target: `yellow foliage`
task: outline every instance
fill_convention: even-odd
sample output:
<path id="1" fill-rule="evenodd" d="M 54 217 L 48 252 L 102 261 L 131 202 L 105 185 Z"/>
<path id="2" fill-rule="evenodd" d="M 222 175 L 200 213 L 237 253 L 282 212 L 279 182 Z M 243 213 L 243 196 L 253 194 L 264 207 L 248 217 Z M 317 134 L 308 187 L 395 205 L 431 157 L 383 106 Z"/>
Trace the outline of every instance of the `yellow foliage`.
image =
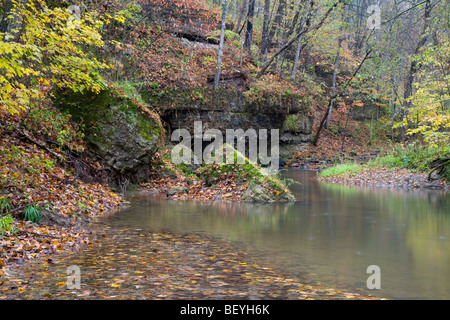
<path id="1" fill-rule="evenodd" d="M 10 19 L 20 17 L 21 31 L 13 30 L 9 33 L 0 33 L 0 109 L 14 114 L 26 109 L 29 104 L 40 100 L 49 86 L 67 87 L 76 91 L 92 90 L 97 92 L 105 85 L 99 72 L 104 69 L 111 68 L 107 64 L 100 62 L 88 51 L 89 47 L 100 47 L 104 45 L 99 31 L 103 24 L 93 13 L 87 13 L 75 24 L 68 23 L 74 19 L 68 11 L 61 8 L 48 9 L 43 0 L 27 2 L 13 0 L 14 9 Z"/>
<path id="2" fill-rule="evenodd" d="M 448 38 L 443 37 L 437 46 L 431 44 L 415 57 L 422 65 L 421 71 L 418 75 L 416 83 L 416 90 L 410 98 L 411 106 L 407 111 L 407 116 L 402 123 L 397 125 L 411 126 L 407 131 L 408 134 L 412 134 L 419 133 L 423 135 L 424 139 L 430 143 L 430 146 L 446 146 L 450 145 L 450 93 L 448 89 L 450 86 L 450 75 L 441 67 L 446 65 L 450 59 L 450 43 Z"/>

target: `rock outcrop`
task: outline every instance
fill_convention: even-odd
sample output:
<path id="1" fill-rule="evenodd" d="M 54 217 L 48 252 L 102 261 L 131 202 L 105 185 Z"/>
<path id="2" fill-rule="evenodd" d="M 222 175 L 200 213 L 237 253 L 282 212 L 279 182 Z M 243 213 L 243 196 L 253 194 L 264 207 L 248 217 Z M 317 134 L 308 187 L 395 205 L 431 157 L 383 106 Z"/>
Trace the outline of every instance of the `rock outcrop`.
<path id="1" fill-rule="evenodd" d="M 76 122 L 84 124 L 85 139 L 91 151 L 100 157 L 106 165 L 122 174 L 132 174 L 148 163 L 151 158 L 158 149 L 162 128 L 158 115 L 139 103 L 123 94 L 119 90 L 110 87 L 97 94 L 93 93 L 62 92 L 57 95 L 61 98 L 56 100 L 56 106 L 69 112 Z"/>
<path id="2" fill-rule="evenodd" d="M 275 103 L 271 101 L 264 101 L 257 103 L 249 102 L 243 93 L 238 90 L 228 89 L 220 89 L 215 91 L 189 92 L 171 92 L 166 102 L 162 99 L 158 100 L 160 116 L 168 126 L 168 136 L 166 140 L 170 140 L 170 133 L 177 129 L 187 129 L 193 137 L 194 131 L 194 122 L 201 121 L 203 130 L 214 129 L 220 130 L 225 138 L 227 129 L 241 129 L 245 131 L 252 129 L 258 130 L 266 128 L 269 135 L 272 129 L 279 129 L 279 136 L 280 158 L 288 160 L 294 153 L 303 149 L 312 141 L 312 129 L 313 119 L 308 113 L 308 109 L 298 101 L 292 101 L 288 103 Z M 196 96 L 201 96 L 203 99 L 192 99 Z"/>

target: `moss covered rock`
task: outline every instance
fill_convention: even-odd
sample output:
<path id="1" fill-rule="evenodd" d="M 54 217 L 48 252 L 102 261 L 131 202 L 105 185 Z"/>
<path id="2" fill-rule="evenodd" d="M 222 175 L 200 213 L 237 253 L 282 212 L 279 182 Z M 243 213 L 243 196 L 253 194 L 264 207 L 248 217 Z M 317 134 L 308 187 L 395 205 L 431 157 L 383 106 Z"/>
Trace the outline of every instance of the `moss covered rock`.
<path id="1" fill-rule="evenodd" d="M 276 174 L 270 174 L 270 170 L 266 170 L 250 160 L 230 145 L 224 144 L 218 151 L 216 157 L 212 159 L 213 163 L 204 165 L 196 172 L 199 177 L 210 185 L 214 185 L 220 181 L 231 179 L 237 184 L 241 183 L 247 186 L 240 197 L 244 201 L 266 203 L 267 202 L 282 202 L 295 201 L 295 198 L 285 184 L 278 178 Z M 230 153 L 233 157 L 233 163 L 224 163 Z M 219 163 L 220 157 L 224 161 Z"/>
<path id="2" fill-rule="evenodd" d="M 60 92 L 56 95 L 56 105 L 60 108 L 69 112 L 75 121 L 84 124 L 85 138 L 92 152 L 98 155 L 112 168 L 122 173 L 130 173 L 137 172 L 144 164 L 148 163 L 150 159 L 158 149 L 162 128 L 158 115 L 136 101 L 130 98 L 118 89 L 113 87 L 109 87 L 98 93 Z"/>

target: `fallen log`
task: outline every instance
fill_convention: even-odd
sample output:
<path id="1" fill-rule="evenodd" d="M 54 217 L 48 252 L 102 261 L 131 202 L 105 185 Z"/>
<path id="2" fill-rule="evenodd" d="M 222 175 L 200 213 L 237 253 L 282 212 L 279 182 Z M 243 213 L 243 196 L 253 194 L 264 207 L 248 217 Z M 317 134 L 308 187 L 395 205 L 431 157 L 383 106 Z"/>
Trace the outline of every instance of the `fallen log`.
<path id="1" fill-rule="evenodd" d="M 428 179 L 429 181 L 434 180 L 438 180 L 444 176 L 444 175 L 448 168 L 450 171 L 450 158 L 442 159 L 439 158 L 434 160 L 428 165 L 432 168 L 429 172 L 428 175 Z M 432 177 L 433 173 L 437 173 L 437 177 Z"/>

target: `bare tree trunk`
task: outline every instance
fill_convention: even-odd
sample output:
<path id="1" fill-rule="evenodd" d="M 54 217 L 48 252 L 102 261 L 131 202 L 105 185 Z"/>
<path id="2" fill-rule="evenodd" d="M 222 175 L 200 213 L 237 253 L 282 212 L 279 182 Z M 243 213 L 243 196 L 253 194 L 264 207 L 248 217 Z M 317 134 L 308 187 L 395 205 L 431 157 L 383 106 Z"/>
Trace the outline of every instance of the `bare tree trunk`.
<path id="1" fill-rule="evenodd" d="M 248 6 L 248 0 L 243 0 L 242 5 L 239 12 L 239 16 L 237 24 L 236 24 L 234 32 L 236 33 L 240 33 L 240 28 L 242 20 L 242 19 L 246 14 L 246 10 Z"/>
<path id="2" fill-rule="evenodd" d="M 244 48 L 244 43 L 245 37 L 244 33 L 241 37 L 241 41 L 240 58 L 240 66 L 242 69 L 243 64 Z"/>
<path id="3" fill-rule="evenodd" d="M 346 1 L 344 0 L 337 0 L 327 11 L 322 18 L 319 23 L 314 26 L 310 28 L 306 28 L 301 32 L 300 32 L 294 37 L 290 40 L 284 45 L 275 52 L 265 63 L 262 68 L 255 77 L 255 80 L 259 78 L 264 74 L 267 69 L 277 56 L 283 52 L 288 48 L 304 34 L 312 30 L 318 29 L 323 25 L 325 21 L 331 13 L 340 3 Z"/>
<path id="4" fill-rule="evenodd" d="M 414 79 L 417 72 L 420 66 L 416 60 L 412 59 L 408 75 L 406 81 L 404 94 L 404 98 L 405 106 L 400 110 L 400 114 L 402 121 L 406 115 L 411 105 L 411 101 L 408 101 L 408 98 L 412 95 Z M 429 21 L 431 9 L 431 4 L 430 0 L 427 0 L 425 5 L 424 22 L 422 31 L 420 35 L 420 39 L 415 48 L 413 56 L 417 55 L 426 42 L 427 38 L 427 32 L 429 28 Z M 399 140 L 402 141 L 404 140 L 406 132 L 406 127 L 402 125 L 399 129 Z"/>
<path id="5" fill-rule="evenodd" d="M 336 79 L 338 67 L 340 56 L 340 52 L 342 39 L 340 38 L 339 37 L 338 44 L 338 51 L 335 59 L 333 75 L 332 82 L 332 89 L 331 96 L 335 96 Z M 332 109 L 334 104 L 334 100 L 332 97 L 330 100 L 330 104 L 326 122 L 325 124 L 325 128 L 328 129 L 331 118 Z"/>
<path id="6" fill-rule="evenodd" d="M 222 0 L 222 19 L 221 30 L 219 46 L 218 55 L 217 65 L 215 77 L 214 82 L 214 88 L 217 89 L 219 84 L 220 73 L 222 57 L 223 53 L 224 38 L 225 32 L 226 19 L 227 9 L 227 4 L 226 0 Z"/>
<path id="7" fill-rule="evenodd" d="M 249 0 L 249 5 L 247 17 L 247 29 L 245 34 L 245 38 L 244 47 L 246 50 L 250 50 L 252 42 L 253 30 L 253 18 L 254 14 L 255 2 L 257 0 Z"/>
<path id="8" fill-rule="evenodd" d="M 273 38 L 274 37 L 276 32 L 280 29 L 281 24 L 283 15 L 283 11 L 285 10 L 286 4 L 286 0 L 279 0 L 279 4 L 277 10 L 277 14 L 276 12 L 275 18 L 269 32 L 267 39 L 261 47 L 261 52 L 268 52 L 270 49 L 272 44 Z"/>
<path id="9" fill-rule="evenodd" d="M 303 35 L 299 37 L 299 38 L 296 50 L 296 54 L 295 57 L 291 74 L 292 79 L 295 80 L 296 76 L 297 69 L 298 67 L 298 63 L 302 47 L 302 43 Z M 303 32 L 305 28 L 306 18 L 309 14 L 308 11 L 305 10 L 305 11 L 302 18 L 301 25 L 300 33 L 302 33 Z"/>
<path id="10" fill-rule="evenodd" d="M 270 11 L 270 0 L 265 0 L 264 5 L 264 18 L 262 30 L 261 50 L 260 54 L 260 58 L 262 58 L 263 59 L 266 55 L 268 51 L 267 48 L 267 43 L 269 39 L 268 36 L 269 29 Z"/>

